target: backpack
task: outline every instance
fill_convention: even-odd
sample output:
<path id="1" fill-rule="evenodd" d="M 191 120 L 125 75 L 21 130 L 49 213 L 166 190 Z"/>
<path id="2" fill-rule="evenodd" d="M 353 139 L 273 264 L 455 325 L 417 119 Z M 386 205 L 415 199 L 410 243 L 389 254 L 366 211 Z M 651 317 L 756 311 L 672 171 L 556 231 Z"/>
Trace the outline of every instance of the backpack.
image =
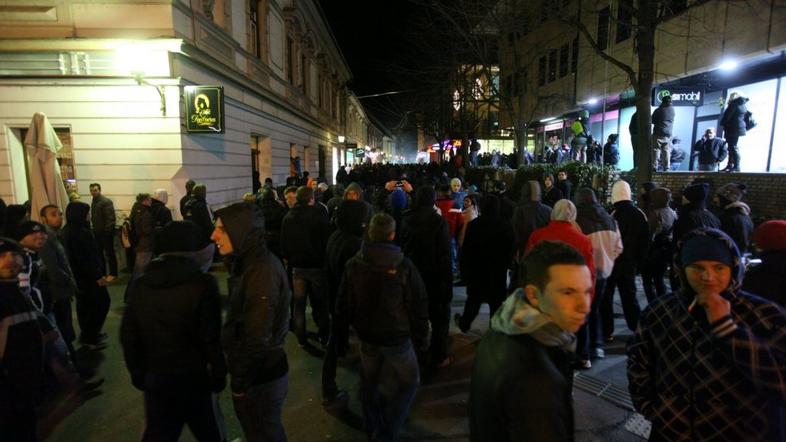
<path id="1" fill-rule="evenodd" d="M 752 112 L 748 111 L 744 114 L 744 122 L 746 130 L 750 130 L 756 127 L 757 123 L 753 117 L 752 116 Z"/>

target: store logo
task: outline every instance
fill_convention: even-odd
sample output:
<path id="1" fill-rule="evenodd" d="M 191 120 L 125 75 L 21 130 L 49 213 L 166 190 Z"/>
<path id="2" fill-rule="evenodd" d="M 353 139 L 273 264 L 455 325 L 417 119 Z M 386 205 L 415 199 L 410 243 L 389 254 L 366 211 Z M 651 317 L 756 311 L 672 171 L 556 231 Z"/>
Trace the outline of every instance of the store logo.
<path id="1" fill-rule="evenodd" d="M 659 106 L 665 97 L 670 97 L 672 101 L 672 106 L 699 106 L 703 105 L 704 89 L 700 87 L 688 88 L 690 87 L 670 87 L 668 88 L 660 87 L 653 90 L 652 106 Z"/>

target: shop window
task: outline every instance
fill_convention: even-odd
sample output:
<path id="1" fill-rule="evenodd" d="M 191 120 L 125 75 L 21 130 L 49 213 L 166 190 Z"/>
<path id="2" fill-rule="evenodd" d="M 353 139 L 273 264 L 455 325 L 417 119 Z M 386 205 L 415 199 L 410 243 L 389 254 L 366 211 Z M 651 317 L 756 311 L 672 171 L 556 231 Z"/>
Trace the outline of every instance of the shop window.
<path id="1" fill-rule="evenodd" d="M 599 49 L 603 50 L 607 49 L 608 43 L 610 16 L 610 11 L 609 6 L 600 10 L 598 14 L 597 30 L 596 35 L 596 42 Z"/>
<path id="2" fill-rule="evenodd" d="M 776 129 L 772 145 L 769 172 L 786 173 L 786 131 Z M 780 85 L 779 102 L 778 102 L 775 126 L 777 128 L 782 128 L 786 127 L 786 89 L 786 77 L 780 78 Z M 760 116 L 757 121 L 761 119 Z"/>
<path id="3" fill-rule="evenodd" d="M 703 117 L 719 115 L 722 111 L 721 105 L 722 95 L 722 91 L 715 91 L 711 92 L 706 92 L 704 96 L 704 104 L 696 109 L 696 117 Z"/>
<path id="4" fill-rule="evenodd" d="M 561 78 L 566 76 L 568 72 L 569 54 L 569 47 L 567 43 L 561 46 L 560 50 L 559 73 L 559 77 Z"/>
<path id="5" fill-rule="evenodd" d="M 633 0 L 621 0 L 618 7 L 618 12 L 615 42 L 619 43 L 626 40 L 631 36 L 632 20 Z"/>
<path id="6" fill-rule="evenodd" d="M 727 97 L 732 92 L 736 91 L 749 98 L 746 107 L 752 114 L 758 125 L 739 139 L 740 159 L 741 170 L 745 172 L 765 172 L 767 168 L 767 161 L 770 149 L 776 98 L 774 92 L 777 87 L 777 79 L 730 88 L 727 93 Z"/>
<path id="7" fill-rule="evenodd" d="M 541 86 L 545 85 L 546 81 L 546 58 L 547 57 L 543 56 L 539 58 L 539 73 L 538 82 L 539 86 Z"/>
<path id="8" fill-rule="evenodd" d="M 550 50 L 548 58 L 548 82 L 552 82 L 552 81 L 556 80 L 557 68 L 557 50 Z"/>

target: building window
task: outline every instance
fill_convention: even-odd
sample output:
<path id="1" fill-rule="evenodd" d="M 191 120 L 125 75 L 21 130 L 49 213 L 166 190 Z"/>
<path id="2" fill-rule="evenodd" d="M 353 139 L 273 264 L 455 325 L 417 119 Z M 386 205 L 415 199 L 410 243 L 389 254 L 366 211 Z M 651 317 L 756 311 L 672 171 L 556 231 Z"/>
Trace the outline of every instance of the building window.
<path id="1" fill-rule="evenodd" d="M 287 59 L 287 78 L 290 84 L 294 84 L 294 56 L 295 58 L 294 49 L 294 43 L 291 37 L 287 37 L 286 41 L 287 55 L 286 53 Z"/>
<path id="2" fill-rule="evenodd" d="M 260 57 L 261 53 L 260 49 L 261 45 L 259 25 L 259 13 L 258 9 L 259 3 L 255 0 L 251 0 L 249 3 L 249 19 L 251 38 L 250 52 L 252 52 L 256 57 Z"/>
<path id="3" fill-rule="evenodd" d="M 546 57 L 544 56 L 539 58 L 539 63 L 539 67 L 538 65 L 539 73 L 538 82 L 539 86 L 541 86 L 545 85 L 546 81 Z"/>
<path id="4" fill-rule="evenodd" d="M 548 58 L 548 82 L 552 82 L 552 81 L 556 80 L 557 68 L 557 50 L 550 50 Z"/>
<path id="5" fill-rule="evenodd" d="M 572 48 L 571 69 L 571 73 L 575 73 L 577 72 L 577 68 L 579 51 L 579 42 L 578 38 L 575 38 L 572 44 Z"/>
<path id="6" fill-rule="evenodd" d="M 300 73 L 301 89 L 304 94 L 307 94 L 307 85 L 308 81 L 307 80 L 308 62 L 305 54 L 301 54 L 300 63 Z"/>
<path id="7" fill-rule="evenodd" d="M 566 76 L 568 72 L 569 56 L 569 45 L 567 44 L 561 45 L 559 57 L 560 58 L 559 65 L 559 77 L 561 78 Z"/>
<path id="8" fill-rule="evenodd" d="M 618 19 L 616 29 L 615 43 L 619 43 L 628 39 L 631 35 L 632 23 L 632 18 L 633 0 L 621 0 L 618 9 Z"/>
<path id="9" fill-rule="evenodd" d="M 597 45 L 600 50 L 606 50 L 608 45 L 609 27 L 610 17 L 610 13 L 609 6 L 600 10 L 598 14 L 598 18 L 596 38 Z"/>

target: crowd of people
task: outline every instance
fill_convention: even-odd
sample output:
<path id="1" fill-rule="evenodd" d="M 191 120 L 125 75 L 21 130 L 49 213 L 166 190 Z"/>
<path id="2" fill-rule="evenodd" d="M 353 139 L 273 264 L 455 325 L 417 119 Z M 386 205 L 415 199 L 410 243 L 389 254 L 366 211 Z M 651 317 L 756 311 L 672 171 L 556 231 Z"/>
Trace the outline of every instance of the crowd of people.
<path id="1" fill-rule="evenodd" d="M 626 324 L 634 336 L 628 342 L 630 393 L 637 410 L 652 422 L 652 440 L 785 440 L 786 320 L 783 291 L 786 266 L 786 221 L 772 220 L 754 228 L 743 184 L 729 183 L 711 193 L 708 183 L 696 182 L 681 190 L 682 202 L 672 201 L 670 189 L 644 182 L 637 195 L 625 180 L 613 183 L 610 207 L 605 207 L 593 188 L 575 187 L 565 171 L 526 182 L 513 202 L 504 182 L 468 183 L 448 164 L 340 168 L 335 186 L 304 174 L 277 188 L 268 178 L 255 195 L 211 213 L 204 185 L 189 181 L 179 207 L 184 221 L 173 221 L 164 194 L 139 194 L 124 232 L 135 260 L 119 334 L 131 383 L 145 394 L 145 440 L 177 440 L 186 423 L 198 440 L 225 440 L 222 421 L 213 403 L 228 384 L 236 414 L 247 440 L 284 441 L 287 435 L 281 417 L 289 386 L 289 361 L 283 344 L 291 331 L 302 351 L 325 350 L 321 378 L 323 405 L 345 407 L 349 394 L 336 380 L 337 360 L 351 352 L 356 339 L 360 363 L 360 400 L 370 441 L 397 440 L 420 385 L 454 362 L 450 344 L 451 320 L 462 334 L 471 330 L 483 303 L 489 305 L 489 329 L 479 341 L 470 383 L 468 413 L 472 441 L 573 439 L 572 373 L 605 357 L 604 345 L 614 340 L 613 297 L 619 293 Z M 40 211 L 42 223 L 31 221 L 24 205 L 4 207 L 0 251 L 0 440 L 36 440 L 36 407 L 55 379 L 61 393 L 77 401 L 102 381 L 88 379 L 77 369 L 70 301 L 75 297 L 81 344 L 100 351 L 109 300 L 107 286 L 118 273 L 103 235 L 114 235 L 114 210 L 97 182 L 91 186 L 93 205 L 74 200 L 64 210 L 50 205 Z M 208 271 L 216 255 L 227 265 L 229 296 L 224 320 L 218 282 Z M 465 285 L 467 297 L 462 313 L 450 316 L 455 285 Z M 648 303 L 643 312 L 635 291 L 640 274 Z M 575 145 L 572 155 L 593 157 L 592 150 Z M 763 262 L 748 270 L 751 251 Z M 308 304 L 315 329 L 309 334 Z"/>

